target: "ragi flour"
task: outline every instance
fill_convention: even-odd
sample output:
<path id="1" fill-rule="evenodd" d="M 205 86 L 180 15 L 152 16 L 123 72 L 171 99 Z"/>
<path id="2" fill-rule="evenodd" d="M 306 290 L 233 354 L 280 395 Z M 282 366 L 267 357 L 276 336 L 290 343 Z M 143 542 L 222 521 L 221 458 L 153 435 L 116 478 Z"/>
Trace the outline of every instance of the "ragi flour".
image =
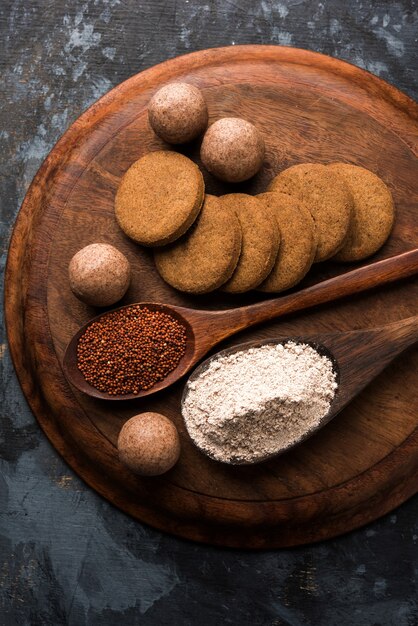
<path id="1" fill-rule="evenodd" d="M 239 463 L 254 462 L 291 445 L 306 432 L 312 430 L 328 411 L 337 389 L 336 376 L 331 359 L 322 355 L 310 345 L 290 341 L 285 344 L 270 344 L 215 358 L 206 370 L 188 384 L 182 410 L 187 429 L 191 437 L 200 448 L 218 461 Z"/>

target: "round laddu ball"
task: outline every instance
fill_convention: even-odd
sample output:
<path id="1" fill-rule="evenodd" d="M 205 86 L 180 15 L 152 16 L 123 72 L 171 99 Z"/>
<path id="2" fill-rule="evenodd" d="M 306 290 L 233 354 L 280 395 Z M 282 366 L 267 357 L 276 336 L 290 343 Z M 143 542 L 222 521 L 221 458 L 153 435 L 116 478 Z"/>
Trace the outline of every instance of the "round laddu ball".
<path id="1" fill-rule="evenodd" d="M 187 83 L 176 82 L 166 85 L 156 92 L 149 103 L 148 111 L 149 121 L 152 128 L 159 137 L 170 144 L 181 144 L 191 141 L 204 132 L 208 122 L 208 112 L 206 103 L 200 90 L 196 87 Z"/>
<path id="2" fill-rule="evenodd" d="M 201 148 L 201 159 L 208 171 L 218 178 L 227 182 L 239 182 L 249 179 L 259 171 L 263 162 L 265 151 L 264 141 L 260 133 L 254 125 L 244 119 L 236 118 L 222 118 L 211 125 L 205 134 Z"/>
<path id="3" fill-rule="evenodd" d="M 131 273 L 129 261 L 121 252 L 110 244 L 96 243 L 87 246 L 78 251 L 72 258 L 69 265 L 69 280 L 71 289 L 77 298 L 89 305 L 100 307 L 109 306 L 119 301 L 125 294 L 129 286 Z"/>
<path id="4" fill-rule="evenodd" d="M 135 473 L 144 476 L 155 476 L 165 473 L 174 466 L 180 456 L 180 439 L 175 425 L 165 416 L 154 412 L 146 412 L 133 417 L 124 424 L 119 435 L 117 444 L 120 461 Z"/>

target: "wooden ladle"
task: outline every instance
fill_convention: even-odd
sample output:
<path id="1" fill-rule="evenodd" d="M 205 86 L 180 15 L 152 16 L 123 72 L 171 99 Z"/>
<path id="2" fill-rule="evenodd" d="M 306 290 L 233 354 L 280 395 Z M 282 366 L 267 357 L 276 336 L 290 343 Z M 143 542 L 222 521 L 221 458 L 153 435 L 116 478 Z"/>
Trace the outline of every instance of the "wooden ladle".
<path id="1" fill-rule="evenodd" d="M 68 380 L 81 391 L 93 397 L 110 400 L 128 400 L 141 397 L 155 393 L 171 385 L 187 373 L 218 343 L 246 328 L 289 314 L 399 280 L 418 273 L 418 248 L 408 252 L 361 267 L 294 293 L 243 307 L 221 311 L 207 311 L 156 303 L 141 302 L 147 309 L 167 312 L 184 324 L 187 334 L 187 344 L 186 351 L 178 365 L 166 378 L 147 390 L 139 393 L 113 396 L 100 391 L 89 385 L 77 367 L 77 347 L 79 339 L 89 325 L 109 312 L 103 313 L 87 323 L 76 333 L 67 346 L 63 361 L 63 370 Z M 377 353 L 374 358 L 379 359 Z"/>
<path id="2" fill-rule="evenodd" d="M 234 458 L 222 461 L 232 465 L 239 465 L 260 463 L 277 456 L 298 445 L 314 434 L 328 423 L 384 369 L 390 362 L 404 350 L 418 341 L 418 315 L 388 325 L 355 331 L 349 331 L 288 337 L 249 342 L 237 345 L 217 353 L 200 364 L 188 380 L 183 393 L 182 406 L 187 396 L 189 384 L 194 382 L 209 366 L 211 362 L 225 355 L 229 355 L 246 349 L 292 341 L 311 345 L 321 354 L 331 359 L 338 386 L 336 393 L 328 411 L 313 428 L 308 429 L 294 441 L 268 455 L 255 457 L 250 461 L 244 461 Z M 207 450 L 199 446 L 192 436 L 190 435 L 196 446 L 213 460 L 218 460 Z"/>

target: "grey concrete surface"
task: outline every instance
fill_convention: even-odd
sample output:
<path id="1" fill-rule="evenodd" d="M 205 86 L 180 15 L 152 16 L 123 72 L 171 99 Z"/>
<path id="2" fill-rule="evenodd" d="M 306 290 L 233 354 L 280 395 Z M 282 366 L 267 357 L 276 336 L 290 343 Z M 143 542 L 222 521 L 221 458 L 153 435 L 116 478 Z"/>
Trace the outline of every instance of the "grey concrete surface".
<path id="1" fill-rule="evenodd" d="M 136 522 L 106 503 L 75 476 L 45 439 L 26 404 L 14 374 L 2 325 L 0 343 L 1 410 L 0 419 L 0 625 L 143 626 L 247 625 L 256 626 L 415 626 L 418 622 L 416 583 L 418 526 L 416 498 L 370 526 L 334 540 L 298 549 L 255 553 L 217 549 L 175 539 Z M 412 96 L 416 96 L 417 6 L 413 0 L 388 1 L 342 0 L 315 2 L 307 0 L 154 0 L 0 0 L 0 146 L 1 265 L 3 269 L 12 225 L 31 179 L 56 140 L 78 115 L 104 92 L 131 75 L 168 58 L 197 49 L 240 43 L 271 43 L 304 47 L 346 59 L 379 75 Z"/>

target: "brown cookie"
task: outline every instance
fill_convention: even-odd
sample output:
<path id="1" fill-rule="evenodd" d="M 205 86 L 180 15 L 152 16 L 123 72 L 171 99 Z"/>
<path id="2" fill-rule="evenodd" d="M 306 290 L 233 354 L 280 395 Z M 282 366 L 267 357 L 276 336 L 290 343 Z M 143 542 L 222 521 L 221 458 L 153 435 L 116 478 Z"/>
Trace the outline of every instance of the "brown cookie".
<path id="1" fill-rule="evenodd" d="M 371 171 L 355 165 L 340 163 L 335 163 L 328 166 L 329 171 L 335 172 L 344 179 L 353 196 L 354 206 L 353 225 L 346 242 L 334 258 L 339 261 L 357 261 L 368 257 L 376 252 L 385 242 L 389 236 L 393 226 L 395 217 L 395 209 L 391 193 L 385 183 Z"/>
<path id="2" fill-rule="evenodd" d="M 219 200 L 229 211 L 235 211 L 240 223 L 242 232 L 242 248 L 240 258 L 233 274 L 229 281 L 223 285 L 222 290 L 229 293 L 241 293 L 256 288 L 269 274 L 274 264 L 280 246 L 280 235 L 276 220 L 268 207 L 265 203 L 250 195 L 239 193 L 223 195 Z"/>
<path id="3" fill-rule="evenodd" d="M 315 257 L 315 262 L 323 261 L 335 255 L 343 246 L 350 229 L 353 212 L 353 198 L 347 186 L 339 175 L 326 166 L 318 164 L 307 163 L 293 166 L 285 170 L 275 177 L 270 184 L 268 191 L 280 192 L 294 196 L 303 201 L 314 219 L 318 240 L 318 245 Z"/>
<path id="4" fill-rule="evenodd" d="M 272 192 L 267 192 L 256 196 L 264 202 L 273 213 L 277 221 L 281 235 L 281 242 L 276 261 L 271 272 L 264 282 L 257 288 L 262 292 L 277 293 L 292 287 L 302 280 L 312 265 L 316 253 L 317 241 L 314 221 L 309 211 L 301 201 L 287 194 Z"/>
<path id="5" fill-rule="evenodd" d="M 204 184 L 202 175 L 198 167 L 191 160 L 179 153 L 168 151 L 155 151 L 147 154 L 133 164 L 123 176 L 116 195 L 115 204 L 115 214 L 119 225 L 128 237 L 145 246 L 160 246 L 173 242 L 186 232 L 198 215 L 202 205 L 204 194 Z"/>
<path id="6" fill-rule="evenodd" d="M 231 276 L 237 264 L 240 255 L 242 237 L 240 225 L 237 216 L 221 203 L 217 197 L 206 195 L 202 209 L 198 218 L 193 226 L 185 236 L 170 246 L 156 250 L 154 256 L 157 269 L 163 279 L 172 286 L 181 291 L 192 293 L 205 293 L 215 290 L 227 281 Z"/>

